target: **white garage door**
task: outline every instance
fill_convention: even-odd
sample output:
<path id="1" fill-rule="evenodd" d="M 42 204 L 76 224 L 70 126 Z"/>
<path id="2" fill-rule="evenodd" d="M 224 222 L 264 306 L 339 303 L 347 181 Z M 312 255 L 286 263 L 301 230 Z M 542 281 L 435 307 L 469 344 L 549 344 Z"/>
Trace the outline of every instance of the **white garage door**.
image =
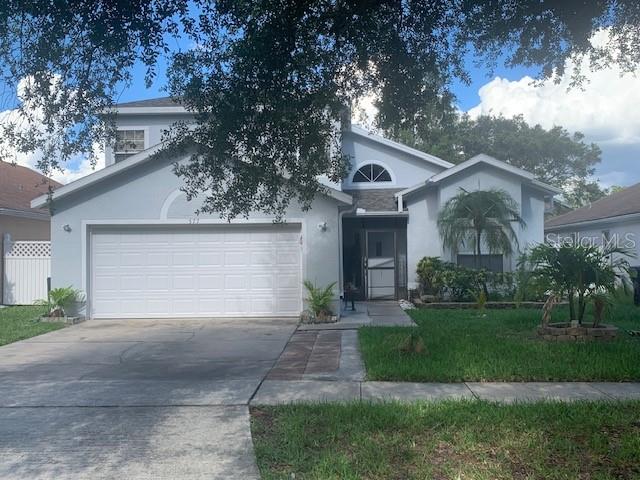
<path id="1" fill-rule="evenodd" d="M 297 316 L 301 309 L 301 262 L 300 229 L 296 226 L 225 226 L 153 228 L 122 228 L 118 230 L 95 230 L 91 237 L 91 315 L 97 318 L 268 316 Z"/>

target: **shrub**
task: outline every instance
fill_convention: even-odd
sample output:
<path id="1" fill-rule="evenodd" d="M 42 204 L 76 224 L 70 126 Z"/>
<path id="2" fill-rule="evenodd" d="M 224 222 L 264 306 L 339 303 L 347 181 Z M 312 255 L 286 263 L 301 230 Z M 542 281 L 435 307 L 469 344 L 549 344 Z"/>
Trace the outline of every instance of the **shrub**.
<path id="1" fill-rule="evenodd" d="M 570 320 L 581 324 L 584 318 L 587 302 L 592 300 L 596 306 L 595 326 L 606 312 L 606 300 L 604 294 L 614 294 L 618 286 L 622 285 L 626 290 L 629 282 L 630 269 L 628 261 L 623 257 L 631 255 L 628 250 L 615 247 L 605 249 L 595 246 L 564 244 L 558 246 L 542 244 L 537 246 L 531 251 L 530 260 L 534 267 L 534 276 L 552 292 L 560 298 L 568 298 Z M 621 255 L 613 258 L 614 254 Z"/>
<path id="2" fill-rule="evenodd" d="M 309 294 L 306 300 L 308 301 L 309 307 L 316 316 L 331 315 L 331 305 L 334 295 L 333 290 L 336 284 L 336 281 L 324 287 L 317 287 L 310 280 L 305 280 L 303 283 Z"/>
<path id="3" fill-rule="evenodd" d="M 516 302 L 531 301 L 542 301 L 546 298 L 547 288 L 544 282 L 534 272 L 535 267 L 532 263 L 529 252 L 525 252 L 520 255 L 517 265 L 517 269 L 514 273 L 514 298 Z"/>
<path id="4" fill-rule="evenodd" d="M 70 286 L 68 287 L 62 287 L 51 289 L 48 293 L 47 299 L 38 300 L 36 304 L 46 306 L 48 311 L 48 316 L 53 317 L 62 317 L 67 315 L 67 310 L 71 307 L 83 302 L 84 300 L 84 296 L 81 291 Z"/>
<path id="5" fill-rule="evenodd" d="M 420 284 L 420 290 L 422 294 L 430 295 L 441 296 L 444 285 L 442 276 L 445 269 L 445 262 L 442 262 L 439 257 L 424 257 L 419 262 L 417 266 L 417 274 Z"/>
<path id="6" fill-rule="evenodd" d="M 421 294 L 434 295 L 439 298 L 447 298 L 454 301 L 474 301 L 479 292 L 483 292 L 485 298 L 496 300 L 507 298 L 513 298 L 516 289 L 514 275 L 510 272 L 492 272 L 484 269 L 479 270 L 463 267 L 450 262 L 444 262 L 438 257 L 425 257 L 418 262 L 417 275 L 420 284 Z"/>

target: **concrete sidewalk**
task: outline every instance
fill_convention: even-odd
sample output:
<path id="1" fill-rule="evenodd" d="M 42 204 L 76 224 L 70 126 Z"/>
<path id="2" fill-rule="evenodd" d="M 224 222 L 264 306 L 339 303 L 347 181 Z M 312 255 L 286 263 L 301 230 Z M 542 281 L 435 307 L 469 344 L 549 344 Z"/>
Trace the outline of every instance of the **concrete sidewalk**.
<path id="1" fill-rule="evenodd" d="M 298 326 L 298 331 L 333 330 L 347 330 L 356 329 L 362 326 L 370 326 L 383 327 L 387 326 L 402 327 L 413 327 L 417 326 L 410 316 L 400 307 L 398 301 L 367 301 L 365 302 L 355 302 L 355 310 L 351 310 L 350 306 L 342 310 L 340 318 L 337 323 L 317 324 L 302 324 Z"/>
<path id="2" fill-rule="evenodd" d="M 290 403 L 298 403 L 366 401 L 400 401 L 404 402 L 473 399 L 493 401 L 503 403 L 543 401 L 575 401 L 584 400 L 595 401 L 640 400 L 640 383 L 576 382 L 538 382 L 428 383 L 311 381 L 305 380 L 295 381 L 265 380 L 251 401 L 251 405 L 274 405 Z"/>

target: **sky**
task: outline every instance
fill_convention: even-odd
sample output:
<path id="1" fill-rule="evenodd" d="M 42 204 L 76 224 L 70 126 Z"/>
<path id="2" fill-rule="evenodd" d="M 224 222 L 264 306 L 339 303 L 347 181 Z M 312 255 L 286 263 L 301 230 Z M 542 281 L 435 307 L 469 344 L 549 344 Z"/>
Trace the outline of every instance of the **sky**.
<path id="1" fill-rule="evenodd" d="M 472 57 L 467 58 L 471 80 L 469 86 L 457 81 L 452 86 L 459 109 L 473 116 L 485 114 L 501 114 L 507 117 L 522 115 L 527 122 L 533 125 L 539 124 L 546 128 L 561 125 L 571 132 L 579 131 L 585 134 L 585 141 L 597 143 L 602 150 L 602 163 L 597 167 L 595 177 L 605 188 L 614 185 L 627 186 L 640 182 L 640 80 L 637 75 L 629 74 L 622 76 L 616 66 L 593 72 L 585 62 L 582 67 L 588 81 L 581 88 L 569 88 L 569 74 L 578 66 L 571 62 L 566 65 L 567 75 L 557 82 L 551 80 L 535 84 L 534 79 L 538 73 L 536 69 L 520 67 L 511 69 L 500 65 L 490 73 L 486 68 L 475 66 Z M 123 91 L 116 101 L 121 102 L 166 96 L 165 86 L 164 65 L 159 65 L 157 76 L 151 88 L 146 88 L 144 81 L 144 66 L 137 66 L 133 73 L 134 82 Z M 65 172 L 57 172 L 52 175 L 56 180 L 67 183 L 94 171 L 92 167 L 80 157 L 71 162 Z M 33 156 L 20 156 L 17 162 L 33 167 L 37 158 Z M 602 41 L 603 36 L 595 35 L 594 42 Z M 102 160 L 96 168 L 105 166 Z M 0 122 L 4 112 L 0 112 Z"/>

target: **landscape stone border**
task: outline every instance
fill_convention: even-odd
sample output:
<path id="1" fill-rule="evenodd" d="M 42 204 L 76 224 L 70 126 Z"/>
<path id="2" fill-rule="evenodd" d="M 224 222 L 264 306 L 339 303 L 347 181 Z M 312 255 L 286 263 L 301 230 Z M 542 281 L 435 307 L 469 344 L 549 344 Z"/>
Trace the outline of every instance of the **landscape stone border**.
<path id="1" fill-rule="evenodd" d="M 573 326 L 568 323 L 552 323 L 547 326 L 538 326 L 538 334 L 542 339 L 553 341 L 590 341 L 594 340 L 601 341 L 608 341 L 614 339 L 618 333 L 618 329 L 615 325 L 604 324 L 594 327 L 585 325 L 577 326 Z"/>
<path id="2" fill-rule="evenodd" d="M 65 325 L 74 325 L 82 322 L 87 319 L 84 317 L 80 317 L 62 316 L 58 317 L 52 316 L 40 316 L 40 322 L 49 323 L 61 323 Z"/>

